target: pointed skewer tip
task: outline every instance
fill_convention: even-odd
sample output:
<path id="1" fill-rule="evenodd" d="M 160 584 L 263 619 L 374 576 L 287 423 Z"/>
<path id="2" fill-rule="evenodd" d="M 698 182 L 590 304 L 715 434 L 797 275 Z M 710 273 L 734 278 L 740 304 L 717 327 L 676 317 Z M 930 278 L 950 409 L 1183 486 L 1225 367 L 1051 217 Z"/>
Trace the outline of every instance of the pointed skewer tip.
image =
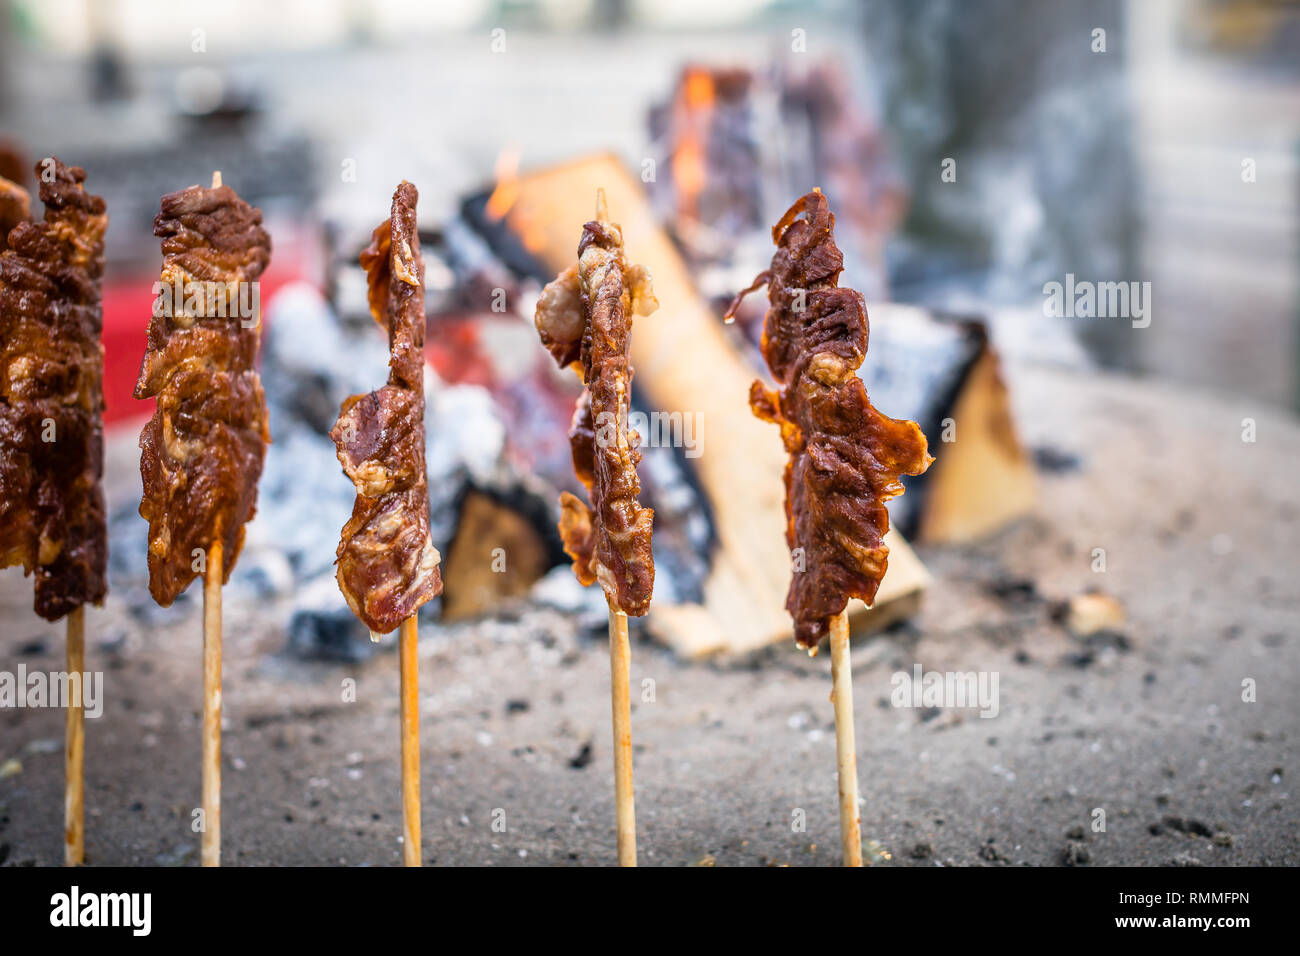
<path id="1" fill-rule="evenodd" d="M 213 171 L 211 188 L 215 189 L 222 187 L 222 174 L 220 170 Z"/>

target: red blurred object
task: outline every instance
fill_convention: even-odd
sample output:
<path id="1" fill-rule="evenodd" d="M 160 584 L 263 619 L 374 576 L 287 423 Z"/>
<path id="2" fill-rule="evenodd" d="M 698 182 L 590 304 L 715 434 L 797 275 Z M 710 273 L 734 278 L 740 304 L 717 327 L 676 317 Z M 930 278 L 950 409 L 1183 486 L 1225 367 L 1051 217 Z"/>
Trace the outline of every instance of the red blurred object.
<path id="1" fill-rule="evenodd" d="M 106 279 L 103 291 L 103 339 L 105 351 L 104 391 L 105 403 L 104 419 L 107 426 L 128 422 L 137 422 L 153 414 L 154 400 L 135 400 L 133 394 L 145 350 L 147 331 L 155 297 L 153 291 L 157 278 L 157 274 L 135 278 Z M 270 303 L 277 290 L 295 282 L 307 281 L 321 288 L 318 238 L 314 231 L 288 232 L 269 224 L 274 245 L 271 265 L 260 281 L 259 297 L 264 320 Z"/>
<path id="2" fill-rule="evenodd" d="M 491 388 L 496 382 L 490 355 L 483 350 L 476 315 L 465 318 L 439 318 L 431 329 L 426 341 L 426 359 L 442 380 L 450 384 L 473 384 Z"/>

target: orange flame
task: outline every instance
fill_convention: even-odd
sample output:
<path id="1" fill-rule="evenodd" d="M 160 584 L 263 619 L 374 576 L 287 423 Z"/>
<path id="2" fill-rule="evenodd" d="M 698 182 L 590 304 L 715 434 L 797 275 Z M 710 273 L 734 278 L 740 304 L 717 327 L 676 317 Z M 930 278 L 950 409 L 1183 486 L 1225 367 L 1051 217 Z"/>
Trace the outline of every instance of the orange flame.
<path id="1" fill-rule="evenodd" d="M 525 215 L 523 207 L 518 207 L 510 215 L 508 221 L 511 228 L 527 251 L 534 254 L 542 253 L 547 247 L 547 234 L 544 224 L 534 215 Z"/>
<path id="2" fill-rule="evenodd" d="M 688 109 L 695 110 L 711 108 L 715 100 L 715 88 L 713 78 L 706 70 L 699 68 L 692 68 L 687 71 L 684 82 L 684 100 Z"/>
<path id="3" fill-rule="evenodd" d="M 547 245 L 547 235 L 544 223 L 538 221 L 536 216 L 528 213 L 525 207 L 519 204 L 521 193 L 519 173 L 520 152 L 517 147 L 510 146 L 503 149 L 497 158 L 494 171 L 495 185 L 485 205 L 485 214 L 490 221 L 497 222 L 504 220 L 528 251 L 535 254 L 543 251 Z"/>
<path id="4" fill-rule="evenodd" d="M 514 205 L 519 195 L 518 173 L 520 157 L 520 153 L 517 147 L 506 147 L 499 153 L 495 166 L 495 174 L 496 185 L 487 202 L 485 212 L 490 221 L 496 222 L 502 219 Z"/>
<path id="5" fill-rule="evenodd" d="M 682 214 L 692 217 L 696 215 L 699 195 L 705 186 L 706 174 L 705 146 L 701 130 L 707 129 L 708 114 L 712 111 L 716 97 L 713 76 L 705 69 L 689 68 L 684 75 L 678 108 L 679 139 L 671 161 L 672 175 L 678 198 L 678 209 Z"/>

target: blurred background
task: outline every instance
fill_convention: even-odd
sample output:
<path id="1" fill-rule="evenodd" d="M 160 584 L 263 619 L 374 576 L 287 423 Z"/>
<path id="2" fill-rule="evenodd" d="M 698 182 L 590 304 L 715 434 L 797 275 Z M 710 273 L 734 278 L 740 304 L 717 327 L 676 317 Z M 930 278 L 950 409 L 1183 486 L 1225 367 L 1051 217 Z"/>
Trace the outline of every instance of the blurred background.
<path id="1" fill-rule="evenodd" d="M 1300 3 L 1283 0 L 711 0 L 283 0 L 0 0 L 0 173 L 35 189 L 32 164 L 49 154 L 81 167 L 111 213 L 104 294 L 111 596 L 90 618 L 89 659 L 112 669 L 113 699 L 86 753 L 99 861 L 176 865 L 193 857 L 184 806 L 197 786 L 198 590 L 161 610 L 148 594 L 136 438 L 150 406 L 132 399 L 161 255 L 151 227 L 162 194 L 209 181 L 213 171 L 264 212 L 275 250 L 262 284 L 262 367 L 273 431 L 255 517 L 226 595 L 230 852 L 246 862 L 394 862 L 396 666 L 347 608 L 334 581 L 335 546 L 354 499 L 327 433 L 344 397 L 384 381 L 388 348 L 368 314 L 358 258 L 402 178 L 417 184 L 428 311 L 426 415 L 433 534 L 447 588 L 421 612 L 428 830 L 438 863 L 598 862 L 610 858 L 604 597 L 576 583 L 555 534 L 557 491 L 576 490 L 566 437 L 578 385 L 540 349 L 531 316 L 541 285 L 570 263 L 599 184 L 635 258 L 652 270 L 662 308 L 635 325 L 633 406 L 668 425 L 644 433 L 643 501 L 655 509 L 656 590 L 650 616 L 635 623 L 634 683 L 660 680 L 660 705 L 636 701 L 638 806 L 649 861 L 830 863 L 836 858 L 833 741 L 823 664 L 790 651 L 778 433 L 747 409 L 765 303 L 753 295 L 727 328 L 723 308 L 771 260 L 771 227 L 796 198 L 819 185 L 835 210 L 846 285 L 863 291 L 871 318 L 870 354 L 860 372 L 883 413 L 920 422 L 938 461 L 889 506 L 897 536 L 875 609 L 854 605 L 861 756 L 873 859 L 912 863 L 1297 863 L 1300 846 L 1283 770 L 1295 759 L 1296 498 L 1293 466 L 1300 455 Z M 0 753 L 28 761 L 0 797 L 0 848 L 18 860 L 55 860 L 60 714 L 8 711 Z M 889 672 L 924 667 L 1003 674 L 1004 705 L 994 725 L 952 708 L 891 708 Z M 62 631 L 32 615 L 30 584 L 15 567 L 0 578 L 5 660 L 57 661 Z M 1051 284 L 1150 290 L 1117 316 L 1051 315 Z M 1109 838 L 1079 827 L 1096 806 L 1116 808 Z M 478 826 L 494 806 L 512 807 L 509 835 Z M 813 806 L 808 834 L 787 832 L 793 806 Z M 1260 676 L 1260 705 L 1239 702 L 1242 675 Z M 361 681 L 356 704 L 336 700 L 340 676 Z"/>
<path id="2" fill-rule="evenodd" d="M 1064 279 L 1151 281 L 1154 321 L 1139 334 L 1119 321 L 1063 322 L 1101 364 L 1232 391 L 1290 407 L 1297 406 L 1297 191 L 1300 144 L 1300 6 L 1286 0 L 1109 0 L 1047 5 L 1028 0 L 827 2 L 575 0 L 425 3 L 378 0 L 179 2 L 144 0 L 6 0 L 0 7 L 0 114 L 7 137 L 31 159 L 53 152 L 85 167 L 113 210 L 112 277 L 123 278 L 155 257 L 147 227 L 161 193 L 199 180 L 215 165 L 272 216 L 324 230 L 355 218 L 368 221 L 401 176 L 419 183 L 425 222 L 442 222 L 502 165 L 527 169 L 611 149 L 636 170 L 647 157 L 684 168 L 706 151 L 705 202 L 692 213 L 670 198 L 660 208 L 696 218 L 725 246 L 775 217 L 793 197 L 820 183 L 853 222 L 858 256 L 873 274 L 857 283 L 869 296 L 975 312 L 1008 305 L 1041 309 L 1043 283 Z M 738 72 L 715 117 L 672 123 L 663 111 L 685 113 L 687 66 Z M 297 266 L 325 279 L 305 248 Z M 942 179 L 944 159 L 955 159 L 955 182 Z"/>

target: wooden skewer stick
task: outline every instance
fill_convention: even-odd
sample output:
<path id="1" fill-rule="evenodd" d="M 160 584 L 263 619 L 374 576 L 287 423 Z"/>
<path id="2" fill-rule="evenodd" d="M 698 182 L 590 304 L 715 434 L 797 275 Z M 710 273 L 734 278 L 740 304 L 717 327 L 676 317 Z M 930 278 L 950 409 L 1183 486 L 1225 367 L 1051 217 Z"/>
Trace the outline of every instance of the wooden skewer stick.
<path id="1" fill-rule="evenodd" d="M 207 867 L 220 866 L 221 726 L 222 702 L 222 602 L 223 564 L 222 542 L 219 537 L 208 549 L 205 568 L 203 622 L 204 629 L 203 660 L 202 801 L 204 827 L 201 838 L 201 865 Z"/>
<path id="2" fill-rule="evenodd" d="M 405 867 L 418 867 L 422 865 L 420 783 L 418 676 L 418 617 L 414 614 L 401 623 L 399 639 L 400 673 L 400 719 L 403 820 L 403 858 Z"/>
<path id="3" fill-rule="evenodd" d="M 832 693 L 836 730 L 839 808 L 844 866 L 859 867 L 863 865 L 862 856 L 858 780 L 857 775 L 849 633 L 847 610 L 833 617 L 830 624 L 830 646 L 833 689 Z"/>
<path id="4" fill-rule="evenodd" d="M 618 861 L 620 866 L 636 867 L 637 863 L 629 681 L 630 667 L 630 649 L 626 614 L 611 605 L 609 615 L 609 629 L 611 681 Z"/>
<path id="5" fill-rule="evenodd" d="M 204 603 L 202 755 L 201 760 L 203 827 L 201 838 L 201 866 L 220 867 L 221 726 L 222 714 L 222 616 L 223 546 L 219 530 L 206 556 L 204 576 Z M 213 171 L 212 189 L 222 186 L 221 171 Z"/>
<path id="6" fill-rule="evenodd" d="M 65 865 L 78 867 L 84 860 L 84 816 L 83 809 L 84 787 L 83 769 L 84 751 L 84 689 L 82 682 L 84 671 L 84 606 L 79 606 L 66 615 L 66 665 L 70 689 L 75 688 L 73 699 L 69 700 L 66 710 L 65 759 Z"/>

